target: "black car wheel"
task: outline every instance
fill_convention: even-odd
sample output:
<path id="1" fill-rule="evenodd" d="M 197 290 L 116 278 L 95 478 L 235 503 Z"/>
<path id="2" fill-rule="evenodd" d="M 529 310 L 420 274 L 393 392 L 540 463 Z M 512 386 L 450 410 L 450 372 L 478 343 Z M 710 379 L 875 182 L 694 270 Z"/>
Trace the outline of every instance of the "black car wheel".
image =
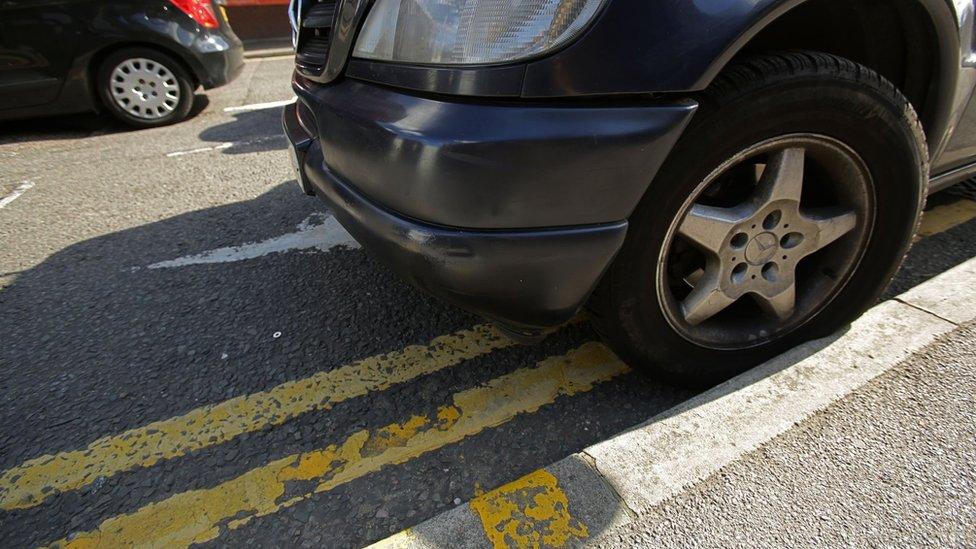
<path id="1" fill-rule="evenodd" d="M 900 265 L 913 239 L 926 192 L 928 161 L 922 129 L 910 103 L 888 82 L 867 68 L 833 55 L 802 52 L 756 57 L 733 64 L 702 94 L 700 109 L 631 218 L 627 241 L 589 303 L 598 329 L 623 359 L 677 383 L 700 386 L 718 382 L 804 341 L 831 334 L 875 302 Z"/>
<path id="2" fill-rule="evenodd" d="M 130 48 L 111 53 L 101 64 L 97 76 L 97 88 L 103 103 L 109 112 L 127 124 L 138 127 L 155 127 L 177 122 L 185 118 L 192 109 L 194 85 L 189 75 L 177 61 L 168 55 L 149 48 Z"/>

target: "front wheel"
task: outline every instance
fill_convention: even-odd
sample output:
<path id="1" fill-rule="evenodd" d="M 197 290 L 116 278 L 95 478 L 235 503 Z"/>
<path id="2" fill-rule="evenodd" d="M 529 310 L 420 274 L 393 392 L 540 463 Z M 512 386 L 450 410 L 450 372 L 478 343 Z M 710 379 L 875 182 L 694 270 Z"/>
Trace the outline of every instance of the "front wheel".
<path id="1" fill-rule="evenodd" d="M 920 124 L 909 102 L 888 82 L 866 68 L 832 55 L 803 52 L 756 57 L 732 64 L 702 96 L 699 112 L 631 217 L 627 240 L 590 302 L 597 328 L 623 359 L 671 381 L 700 387 L 723 380 L 806 340 L 830 334 L 872 305 L 895 273 L 911 243 L 926 193 L 927 153 Z"/>
<path id="2" fill-rule="evenodd" d="M 96 75 L 97 90 L 105 107 L 113 116 L 129 125 L 137 127 L 155 127 L 174 123 L 186 118 L 192 107 L 194 86 L 189 75 L 175 59 L 168 55 L 150 48 L 126 48 L 112 53 L 103 60 Z"/>

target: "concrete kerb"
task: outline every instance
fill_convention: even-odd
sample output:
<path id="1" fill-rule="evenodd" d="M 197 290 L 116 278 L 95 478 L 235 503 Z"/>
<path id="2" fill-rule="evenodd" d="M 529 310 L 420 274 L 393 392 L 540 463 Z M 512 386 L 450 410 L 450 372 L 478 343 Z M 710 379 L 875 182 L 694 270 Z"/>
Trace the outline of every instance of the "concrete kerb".
<path id="1" fill-rule="evenodd" d="M 266 48 L 253 50 L 244 52 L 244 59 L 260 59 L 274 57 L 294 56 L 294 50 L 290 47 L 275 47 L 273 48 Z"/>
<path id="2" fill-rule="evenodd" d="M 377 543 L 372 547 L 419 548 L 446 547 L 470 548 L 503 545 L 578 545 L 593 541 L 704 479 L 880 375 L 939 337 L 976 318 L 976 257 L 868 311 L 845 330 L 829 338 L 809 342 L 654 417 L 647 422 L 437 516 Z M 517 508 L 520 482 L 540 473 L 553 476 L 567 508 L 540 514 L 531 508 L 547 497 L 533 499 L 538 492 L 529 492 L 520 511 L 489 520 L 484 509 L 484 498 L 508 497 Z M 565 517 L 553 517 L 564 510 Z"/>

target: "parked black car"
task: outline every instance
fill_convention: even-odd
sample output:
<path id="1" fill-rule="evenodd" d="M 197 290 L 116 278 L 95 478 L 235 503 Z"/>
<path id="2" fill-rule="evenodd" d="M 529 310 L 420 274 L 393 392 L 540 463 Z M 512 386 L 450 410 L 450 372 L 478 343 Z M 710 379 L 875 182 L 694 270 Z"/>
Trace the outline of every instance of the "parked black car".
<path id="1" fill-rule="evenodd" d="M 185 118 L 192 108 L 195 90 L 199 85 L 207 89 L 226 84 L 238 75 L 243 66 L 243 47 L 218 6 L 211 0 L 2 0 L 0 4 L 0 120 L 104 109 L 128 124 L 140 127 L 165 125 Z"/>
<path id="2" fill-rule="evenodd" d="M 974 3 L 969 0 L 462 0 L 292 0 L 297 49 L 293 86 L 299 100 L 283 114 L 302 188 L 323 198 L 350 232 L 418 286 L 529 338 L 568 320 L 586 302 L 597 330 L 626 361 L 682 383 L 707 384 L 731 375 L 809 339 L 828 335 L 875 303 L 912 243 L 926 194 L 976 174 Z"/>

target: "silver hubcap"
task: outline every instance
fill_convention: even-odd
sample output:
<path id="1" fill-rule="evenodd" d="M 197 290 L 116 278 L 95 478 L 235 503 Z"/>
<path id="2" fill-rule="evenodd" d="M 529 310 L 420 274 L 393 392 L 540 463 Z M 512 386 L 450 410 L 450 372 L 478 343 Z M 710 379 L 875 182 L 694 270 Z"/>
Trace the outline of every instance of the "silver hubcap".
<path id="1" fill-rule="evenodd" d="M 117 65 L 111 74 L 111 92 L 116 105 L 131 115 L 141 119 L 151 120 L 165 117 L 174 111 L 180 102 L 181 94 L 178 82 L 173 74 L 167 67 L 153 60 L 142 58 L 127 59 Z"/>
<path id="2" fill-rule="evenodd" d="M 870 177 L 856 153 L 833 139 L 819 136 L 791 136 L 759 144 L 723 164 L 697 191 L 673 225 L 665 246 L 666 256 L 659 263 L 658 285 L 669 290 L 669 298 L 663 301 L 666 315 L 684 336 L 710 346 L 725 347 L 747 347 L 796 325 L 821 308 L 847 279 L 861 253 L 860 246 L 868 231 Z M 695 249 L 696 257 L 675 272 L 676 252 L 687 254 L 688 247 Z M 757 308 L 741 307 L 725 318 L 721 315 L 748 295 Z M 812 184 L 810 208 L 803 205 L 805 183 Z M 827 249 L 847 235 L 853 235 L 840 250 Z M 733 198 L 720 199 L 723 185 L 739 189 L 725 193 Z M 823 252 L 823 264 L 813 260 Z"/>

